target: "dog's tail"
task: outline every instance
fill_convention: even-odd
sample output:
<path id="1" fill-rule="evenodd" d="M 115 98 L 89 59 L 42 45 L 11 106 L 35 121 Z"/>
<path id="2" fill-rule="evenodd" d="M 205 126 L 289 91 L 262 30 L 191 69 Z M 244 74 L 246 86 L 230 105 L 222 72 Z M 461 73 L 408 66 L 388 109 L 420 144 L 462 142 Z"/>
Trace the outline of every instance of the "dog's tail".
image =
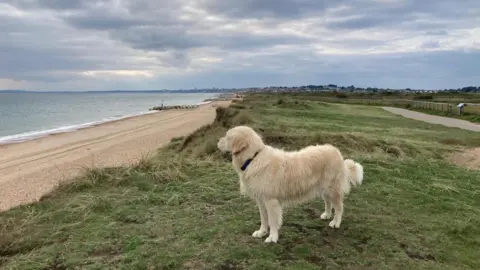
<path id="1" fill-rule="evenodd" d="M 348 194 L 350 191 L 350 187 L 353 186 L 358 186 L 362 184 L 364 171 L 363 173 L 363 167 L 361 164 L 350 159 L 345 159 L 344 162 L 348 180 L 344 187 L 344 194 Z"/>

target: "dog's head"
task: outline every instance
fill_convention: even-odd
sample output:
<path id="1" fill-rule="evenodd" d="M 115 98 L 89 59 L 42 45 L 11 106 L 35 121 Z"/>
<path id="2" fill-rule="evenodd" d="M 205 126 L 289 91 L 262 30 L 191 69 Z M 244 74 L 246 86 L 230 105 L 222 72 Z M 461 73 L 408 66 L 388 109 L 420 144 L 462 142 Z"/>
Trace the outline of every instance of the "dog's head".
<path id="1" fill-rule="evenodd" d="M 251 128 L 247 126 L 237 126 L 232 128 L 227 131 L 225 136 L 220 138 L 217 144 L 217 146 L 221 151 L 226 152 L 230 152 L 234 155 L 237 155 L 241 153 L 245 153 L 251 155 L 256 152 L 262 150 L 264 146 L 263 142 L 260 136 Z"/>

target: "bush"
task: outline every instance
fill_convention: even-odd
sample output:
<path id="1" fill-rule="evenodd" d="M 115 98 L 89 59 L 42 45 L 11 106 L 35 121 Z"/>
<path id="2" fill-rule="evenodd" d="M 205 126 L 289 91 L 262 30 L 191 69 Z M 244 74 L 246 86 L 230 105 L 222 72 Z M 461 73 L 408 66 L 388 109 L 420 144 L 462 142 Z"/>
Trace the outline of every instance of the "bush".
<path id="1" fill-rule="evenodd" d="M 242 125 L 246 125 L 254 122 L 253 121 L 253 120 L 249 113 L 245 112 L 246 111 L 242 111 L 235 116 L 234 117 L 231 122 L 232 126 Z"/>
<path id="2" fill-rule="evenodd" d="M 417 96 L 414 96 L 413 99 L 418 100 L 433 100 L 434 96 L 433 98 L 433 95 L 421 95 Z"/>

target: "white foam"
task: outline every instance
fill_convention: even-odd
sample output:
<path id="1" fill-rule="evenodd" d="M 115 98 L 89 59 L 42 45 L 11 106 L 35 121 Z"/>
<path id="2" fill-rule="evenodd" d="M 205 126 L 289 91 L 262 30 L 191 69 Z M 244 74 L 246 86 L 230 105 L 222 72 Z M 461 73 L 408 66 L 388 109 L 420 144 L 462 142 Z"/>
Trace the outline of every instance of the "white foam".
<path id="1" fill-rule="evenodd" d="M 195 105 L 202 106 L 200 105 L 205 105 L 213 102 L 211 101 L 204 101 L 199 103 L 198 103 Z"/>
<path id="2" fill-rule="evenodd" d="M 103 119 L 99 121 L 89 122 L 81 124 L 75 125 L 64 126 L 56 128 L 45 130 L 27 132 L 19 134 L 12 135 L 0 137 L 0 145 L 7 144 L 18 143 L 31 140 L 41 138 L 50 135 L 71 132 L 109 122 L 116 121 L 132 117 L 153 113 L 157 113 L 157 111 L 147 111 L 149 112 L 144 112 L 115 117 L 111 117 Z"/>

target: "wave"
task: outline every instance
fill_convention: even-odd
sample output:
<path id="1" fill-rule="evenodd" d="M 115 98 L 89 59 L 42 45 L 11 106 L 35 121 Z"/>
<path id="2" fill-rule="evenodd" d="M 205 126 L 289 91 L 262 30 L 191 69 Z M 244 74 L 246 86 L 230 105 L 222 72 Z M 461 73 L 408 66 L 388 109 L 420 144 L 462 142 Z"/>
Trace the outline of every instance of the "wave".
<path id="1" fill-rule="evenodd" d="M 212 101 L 202 101 L 204 102 L 200 102 L 195 105 L 199 106 L 204 105 L 212 103 Z"/>
<path id="2" fill-rule="evenodd" d="M 106 123 L 120 120 L 133 117 L 147 114 L 156 113 L 156 111 L 150 111 L 146 112 L 140 112 L 140 113 L 111 117 L 96 121 L 75 125 L 70 125 L 46 130 L 34 131 L 17 134 L 6 136 L 0 137 L 0 145 L 18 143 L 36 139 L 56 134 L 72 132 L 78 130 L 86 128 L 95 126 Z"/>

